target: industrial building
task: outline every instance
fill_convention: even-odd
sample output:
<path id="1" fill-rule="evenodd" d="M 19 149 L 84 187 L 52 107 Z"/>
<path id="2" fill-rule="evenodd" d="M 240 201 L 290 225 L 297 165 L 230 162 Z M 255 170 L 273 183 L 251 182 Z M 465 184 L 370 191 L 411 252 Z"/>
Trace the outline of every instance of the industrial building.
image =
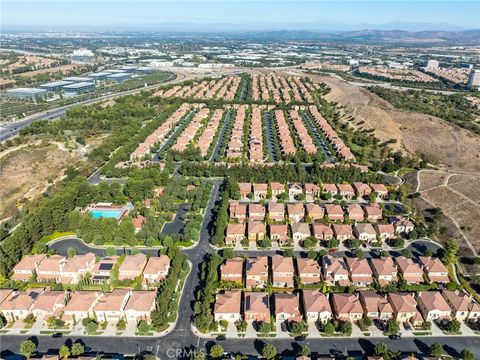
<path id="1" fill-rule="evenodd" d="M 45 89 L 49 91 L 55 91 L 62 90 L 63 87 L 74 83 L 71 81 L 54 81 L 56 82 L 51 82 L 43 84 L 39 86 L 40 88 Z"/>
<path id="2" fill-rule="evenodd" d="M 130 78 L 132 76 L 129 74 L 124 72 L 122 73 L 115 73 L 108 76 L 107 75 L 107 80 L 109 80 L 114 81 L 119 83 L 124 81 Z"/>
<path id="3" fill-rule="evenodd" d="M 63 87 L 65 93 L 68 94 L 73 94 L 71 95 L 83 93 L 93 90 L 96 86 L 94 82 L 78 82 L 80 83 L 75 83 Z"/>
<path id="4" fill-rule="evenodd" d="M 89 77 L 66 77 L 68 78 L 64 78 L 63 81 L 69 81 L 74 83 L 87 82 L 91 82 L 93 79 Z"/>
<path id="5" fill-rule="evenodd" d="M 38 88 L 14 88 L 16 89 L 11 89 L 6 91 L 7 96 L 13 98 L 34 98 L 46 95 L 48 93 L 47 90 Z"/>
<path id="6" fill-rule="evenodd" d="M 129 65 L 125 66 L 124 66 L 120 69 L 127 73 L 135 73 L 137 69 L 137 67 L 136 66 Z"/>

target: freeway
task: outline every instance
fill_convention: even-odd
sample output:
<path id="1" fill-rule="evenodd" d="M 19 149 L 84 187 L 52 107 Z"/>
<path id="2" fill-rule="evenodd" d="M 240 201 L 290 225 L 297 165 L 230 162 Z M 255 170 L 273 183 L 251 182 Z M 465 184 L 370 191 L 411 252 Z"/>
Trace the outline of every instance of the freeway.
<path id="1" fill-rule="evenodd" d="M 152 90 L 165 85 L 172 84 L 185 81 L 192 77 L 192 74 L 175 73 L 176 77 L 170 79 L 164 82 L 121 92 L 109 93 L 99 97 L 78 102 L 52 109 L 39 113 L 28 116 L 21 120 L 14 122 L 0 125 L 0 142 L 8 139 L 18 134 L 20 130 L 37 121 L 46 120 L 52 120 L 57 119 L 64 115 L 67 110 L 73 107 L 82 105 L 83 106 L 90 105 L 107 100 L 113 99 L 118 97 L 136 94 L 142 91 Z"/>

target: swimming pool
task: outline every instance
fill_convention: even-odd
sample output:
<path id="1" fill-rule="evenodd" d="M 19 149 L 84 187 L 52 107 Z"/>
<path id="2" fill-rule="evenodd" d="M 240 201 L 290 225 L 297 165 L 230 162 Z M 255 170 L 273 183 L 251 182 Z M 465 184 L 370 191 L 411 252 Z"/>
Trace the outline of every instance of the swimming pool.
<path id="1" fill-rule="evenodd" d="M 125 210 L 123 209 L 90 209 L 89 211 L 92 215 L 93 218 L 96 219 L 101 217 L 106 218 L 111 218 L 120 219 Z"/>

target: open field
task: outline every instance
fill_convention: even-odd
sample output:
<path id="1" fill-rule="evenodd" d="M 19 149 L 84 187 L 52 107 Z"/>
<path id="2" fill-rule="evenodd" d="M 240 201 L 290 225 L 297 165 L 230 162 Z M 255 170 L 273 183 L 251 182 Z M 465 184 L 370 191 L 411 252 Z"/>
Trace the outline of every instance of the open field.
<path id="1" fill-rule="evenodd" d="M 320 77 L 333 90 L 325 96 L 327 100 L 337 102 L 345 106 L 345 112 L 347 116 L 353 115 L 356 119 L 350 124 L 358 128 L 374 129 L 374 134 L 382 141 L 397 139 L 397 144 L 391 145 L 398 149 L 402 149 L 413 154 L 423 153 L 429 155 L 446 168 L 453 171 L 468 172 L 480 172 L 480 137 L 476 136 L 468 131 L 449 124 L 435 117 L 422 114 L 395 110 L 392 105 L 366 90 L 352 85 L 335 77 Z"/>
<path id="2" fill-rule="evenodd" d="M 447 216 L 451 218 L 460 231 L 460 235 L 466 239 L 471 249 L 475 249 L 477 253 L 480 248 L 480 226 L 478 219 L 480 216 L 480 189 L 477 188 L 480 181 L 480 175 L 456 174 L 433 170 L 424 170 L 418 174 L 418 190 L 422 196 L 431 206 L 440 207 Z"/>
<path id="3" fill-rule="evenodd" d="M 22 77 L 32 77 L 41 74 L 45 74 L 57 72 L 67 73 L 68 72 L 75 69 L 79 65 L 71 64 L 66 64 L 68 65 L 63 65 L 49 68 L 30 71 L 19 74 Z"/>
<path id="4" fill-rule="evenodd" d="M 61 150 L 56 144 L 44 143 L 38 141 L 15 149 L 10 149 L 0 154 L 0 176 L 2 180 L 2 185 L 0 188 L 0 218 L 8 217 L 14 214 L 18 206 L 27 199 L 31 199 L 41 194 L 47 186 L 62 176 L 63 170 L 69 165 L 73 165 L 81 158 L 76 152 L 72 152 Z"/>

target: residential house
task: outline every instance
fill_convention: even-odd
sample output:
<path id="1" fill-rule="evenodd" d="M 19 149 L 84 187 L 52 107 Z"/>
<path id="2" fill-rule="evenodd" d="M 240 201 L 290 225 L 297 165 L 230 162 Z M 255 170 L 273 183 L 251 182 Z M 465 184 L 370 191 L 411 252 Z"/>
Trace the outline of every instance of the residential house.
<path id="1" fill-rule="evenodd" d="M 332 310 L 329 302 L 328 295 L 324 294 L 318 290 L 302 289 L 303 301 L 303 306 L 307 322 L 314 322 L 318 321 L 322 323 L 328 322 L 332 317 Z"/>
<path id="2" fill-rule="evenodd" d="M 424 291 L 418 292 L 416 298 L 418 305 L 419 310 L 422 316 L 425 321 L 447 321 L 451 320 L 451 314 L 452 310 L 440 291 Z"/>
<path id="3" fill-rule="evenodd" d="M 269 294 L 262 292 L 244 292 L 244 311 L 245 321 L 270 322 L 270 313 Z"/>
<path id="4" fill-rule="evenodd" d="M 480 305 L 474 300 L 473 296 L 463 291 L 456 290 L 454 291 L 443 289 L 442 291 L 442 295 L 452 310 L 452 314 L 454 318 L 460 321 L 478 321 L 480 318 Z"/>
<path id="5" fill-rule="evenodd" d="M 279 245 L 284 245 L 288 243 L 290 239 L 288 235 L 288 225 L 284 224 L 272 224 L 270 225 L 269 226 L 269 231 L 270 239 L 273 241 L 277 241 Z"/>
<path id="6" fill-rule="evenodd" d="M 36 272 L 37 274 L 37 281 L 42 282 L 52 281 L 55 282 L 60 282 L 61 275 L 66 265 L 67 258 L 58 254 L 54 254 L 45 258 L 39 265 Z"/>
<path id="7" fill-rule="evenodd" d="M 306 239 L 311 236 L 310 228 L 309 224 L 305 223 L 292 223 L 291 226 L 292 232 L 292 236 L 293 240 L 297 242 L 302 241 Z"/>
<path id="8" fill-rule="evenodd" d="M 352 198 L 355 196 L 355 192 L 351 184 L 337 184 L 338 194 L 339 194 L 348 199 Z"/>
<path id="9" fill-rule="evenodd" d="M 370 184 L 370 186 L 373 192 L 375 192 L 380 198 L 385 199 L 388 197 L 388 190 L 384 184 Z"/>
<path id="10" fill-rule="evenodd" d="M 350 321 L 352 322 L 360 320 L 363 316 L 363 309 L 357 295 L 356 294 L 338 293 L 333 293 L 330 297 L 332 301 L 332 309 L 335 316 L 338 320 Z"/>
<path id="11" fill-rule="evenodd" d="M 405 219 L 401 219 L 394 222 L 394 224 L 395 232 L 398 234 L 409 234 L 414 228 L 414 223 L 409 220 Z"/>
<path id="12" fill-rule="evenodd" d="M 82 319 L 87 318 L 91 318 L 94 316 L 93 309 L 98 299 L 103 295 L 99 292 L 95 291 L 74 291 L 71 296 L 69 301 L 64 308 L 62 319 L 63 320 L 68 323 L 81 323 Z"/>
<path id="13" fill-rule="evenodd" d="M 316 224 L 312 224 L 313 234 L 313 236 L 319 240 L 326 240 L 326 241 L 332 238 L 333 236 L 333 231 L 330 226 L 324 224 L 320 224 L 314 223 Z"/>
<path id="14" fill-rule="evenodd" d="M 0 306 L 13 292 L 13 290 L 9 289 L 0 289 Z"/>
<path id="15" fill-rule="evenodd" d="M 288 194 L 290 199 L 293 200 L 294 200 L 296 196 L 303 195 L 303 189 L 302 184 L 298 183 L 289 183 L 288 186 Z"/>
<path id="16" fill-rule="evenodd" d="M 266 199 L 267 197 L 268 188 L 268 184 L 264 183 L 254 183 L 253 185 L 253 189 L 254 197 L 257 199 Z"/>
<path id="17" fill-rule="evenodd" d="M 277 182 L 271 182 L 270 185 L 272 192 L 272 197 L 276 197 L 283 193 L 285 193 L 285 185 L 281 183 Z"/>
<path id="18" fill-rule="evenodd" d="M 238 183 L 239 188 L 240 192 L 241 198 L 245 199 L 251 192 L 252 194 L 252 184 L 250 183 Z"/>
<path id="19" fill-rule="evenodd" d="M 145 254 L 139 253 L 135 255 L 125 255 L 123 262 L 119 266 L 119 271 L 118 280 L 122 281 L 123 280 L 134 280 L 138 277 L 141 276 L 147 262 L 147 258 Z"/>
<path id="20" fill-rule="evenodd" d="M 330 194 L 333 196 L 338 194 L 338 190 L 335 184 L 322 184 L 322 193 L 326 194 Z"/>
<path id="21" fill-rule="evenodd" d="M 386 297 L 377 293 L 373 291 L 359 291 L 359 299 L 361 304 L 364 311 L 364 316 L 368 317 L 374 320 L 387 321 L 393 317 L 393 309 L 391 305 L 388 301 Z"/>
<path id="22" fill-rule="evenodd" d="M 378 237 L 382 240 L 385 240 L 393 238 L 395 236 L 395 232 L 393 224 L 383 224 L 377 223 L 373 225 L 375 226 L 374 227 Z"/>
<path id="23" fill-rule="evenodd" d="M 88 253 L 83 255 L 76 255 L 71 258 L 67 258 L 65 267 L 62 272 L 60 278 L 60 283 L 65 284 L 78 284 L 83 277 L 88 273 L 91 273 L 95 265 L 96 257 L 94 253 Z"/>
<path id="24" fill-rule="evenodd" d="M 321 189 L 318 185 L 311 183 L 305 183 L 304 186 L 304 191 L 306 198 L 307 201 L 312 201 L 315 199 L 313 198 L 319 197 L 321 193 Z"/>
<path id="25" fill-rule="evenodd" d="M 356 195 L 359 197 L 368 196 L 371 192 L 372 191 L 370 187 L 366 184 L 361 182 L 355 182 L 351 184 L 354 190 Z"/>
<path id="26" fill-rule="evenodd" d="M 313 222 L 320 220 L 322 220 L 324 216 L 324 209 L 320 206 L 316 204 L 312 203 L 307 203 L 305 206 L 306 212 L 306 216 Z"/>
<path id="27" fill-rule="evenodd" d="M 253 203 L 248 205 L 249 220 L 253 220 L 262 221 L 265 219 L 265 207 L 261 204 L 257 204 Z"/>
<path id="28" fill-rule="evenodd" d="M 347 206 L 346 210 L 348 217 L 350 221 L 363 221 L 364 219 L 364 213 L 362 207 L 357 203 L 352 203 Z"/>
<path id="29" fill-rule="evenodd" d="M 41 262 L 46 258 L 46 254 L 37 254 L 33 255 L 28 255 L 22 258 L 22 260 L 14 266 L 13 271 L 12 280 L 17 281 L 29 281 L 36 272 Z"/>
<path id="30" fill-rule="evenodd" d="M 263 288 L 268 282 L 269 275 L 268 268 L 268 256 L 261 256 L 254 258 L 248 258 L 246 262 L 246 284 L 247 288 Z"/>
<path id="31" fill-rule="evenodd" d="M 342 208 L 340 205 L 330 204 L 326 204 L 325 207 L 325 211 L 329 220 L 332 221 L 343 221 L 344 219 L 344 213 Z"/>
<path id="32" fill-rule="evenodd" d="M 239 290 L 229 290 L 217 294 L 214 309 L 214 317 L 215 321 L 225 320 L 233 323 L 234 322 L 241 319 L 241 306 L 242 292 Z"/>
<path id="33" fill-rule="evenodd" d="M 346 262 L 343 258 L 335 257 L 329 255 L 324 257 L 323 258 L 322 271 L 323 279 L 329 284 L 337 284 L 341 286 L 345 286 L 349 284 L 349 273 Z"/>
<path id="34" fill-rule="evenodd" d="M 297 258 L 297 267 L 300 280 L 303 284 L 307 284 L 318 283 L 321 281 L 320 272 L 321 274 L 321 269 L 318 262 L 316 260 L 310 259 L 301 258 Z"/>
<path id="35" fill-rule="evenodd" d="M 303 203 L 289 203 L 291 204 L 287 204 L 287 208 L 288 216 L 289 220 L 293 223 L 296 223 L 301 221 L 305 215 Z"/>
<path id="36" fill-rule="evenodd" d="M 31 313 L 34 304 L 36 300 L 41 293 L 45 291 L 45 288 L 35 288 L 33 289 L 28 289 L 24 291 L 19 290 L 10 292 L 10 294 L 3 301 L 0 306 L 0 311 L 4 317 L 8 321 L 14 321 L 18 319 L 25 319 L 26 316 Z"/>
<path id="37" fill-rule="evenodd" d="M 117 262 L 119 258 L 118 256 L 113 256 L 111 257 L 103 258 L 99 260 L 99 262 L 95 264 L 92 270 L 92 283 L 96 284 L 109 283 L 111 276 L 111 272 L 113 268 Z"/>
<path id="38" fill-rule="evenodd" d="M 439 258 L 435 258 L 420 256 L 419 259 L 419 263 L 430 281 L 440 283 L 446 283 L 450 281 L 448 274 L 448 271 L 446 267 Z"/>
<path id="39" fill-rule="evenodd" d="M 349 272 L 350 279 L 353 284 L 357 286 L 366 286 L 370 285 L 373 281 L 373 273 L 370 267 L 367 259 L 360 259 L 351 257 L 347 257 L 346 260 L 347 268 Z"/>
<path id="40" fill-rule="evenodd" d="M 145 285 L 154 284 L 159 282 L 167 277 L 170 267 L 170 258 L 166 255 L 161 255 L 157 257 L 152 256 L 148 259 L 147 263 L 143 271 L 143 281 Z"/>
<path id="41" fill-rule="evenodd" d="M 412 320 L 414 319 L 417 313 L 417 304 L 414 298 L 411 294 L 407 293 L 388 293 L 387 298 L 393 309 L 393 313 L 394 319 L 400 322 L 413 322 Z"/>
<path id="42" fill-rule="evenodd" d="M 383 286 L 390 283 L 397 281 L 397 272 L 398 272 L 392 257 L 383 257 L 381 258 L 371 258 L 370 261 L 372 271 L 374 276 L 377 280 L 379 284 Z"/>
<path id="43" fill-rule="evenodd" d="M 353 234 L 351 225 L 345 224 L 333 224 L 332 226 L 333 232 L 337 240 L 341 241 L 345 241 L 350 239 L 353 238 Z"/>
<path id="44" fill-rule="evenodd" d="M 371 224 L 367 223 L 358 223 L 353 226 L 353 232 L 356 238 L 360 240 L 369 242 L 371 241 L 375 241 L 376 239 L 377 234 L 374 228 Z"/>
<path id="45" fill-rule="evenodd" d="M 66 291 L 45 290 L 37 296 L 33 305 L 31 309 L 32 314 L 36 317 L 45 321 L 51 317 L 60 318 L 62 312 L 68 299 Z"/>
<path id="46" fill-rule="evenodd" d="M 245 238 L 245 234 L 246 226 L 244 223 L 237 224 L 233 224 L 229 223 L 227 226 L 225 242 L 228 245 L 234 245 L 236 242 L 240 242 Z"/>
<path id="47" fill-rule="evenodd" d="M 383 212 L 381 207 L 376 203 L 375 204 L 369 205 L 362 205 L 363 209 L 365 216 L 365 217 L 368 221 L 375 222 L 381 220 L 383 216 Z"/>
<path id="48" fill-rule="evenodd" d="M 250 242 L 254 242 L 257 241 L 262 240 L 265 238 L 266 230 L 266 226 L 264 223 L 255 221 L 249 221 L 248 224 L 248 238 Z"/>
<path id="49" fill-rule="evenodd" d="M 411 259 L 407 258 L 403 256 L 399 256 L 394 258 L 398 271 L 401 276 L 405 282 L 410 283 L 422 283 L 424 280 L 423 275 L 423 271 L 420 265 L 416 263 Z"/>
<path id="50" fill-rule="evenodd" d="M 237 202 L 231 202 L 229 205 L 229 211 L 230 219 L 238 222 L 243 223 L 247 220 L 247 206 L 248 205 Z"/>
<path id="51" fill-rule="evenodd" d="M 132 219 L 132 223 L 135 229 L 136 234 L 137 233 L 142 229 L 143 225 L 144 224 L 146 220 L 144 216 L 140 215 L 138 215 L 138 216 Z"/>
<path id="52" fill-rule="evenodd" d="M 93 309 L 96 318 L 100 321 L 108 321 L 118 322 L 124 315 L 123 311 L 131 294 L 131 290 L 127 289 L 115 289 L 108 293 L 104 293 L 102 297 L 99 298 Z"/>
<path id="53" fill-rule="evenodd" d="M 272 264 L 272 283 L 274 287 L 294 287 L 294 270 L 293 259 L 290 257 L 285 257 L 278 255 L 276 255 L 271 258 Z"/>
<path id="54" fill-rule="evenodd" d="M 149 324 L 151 321 L 151 314 L 154 309 L 155 311 L 156 303 L 157 290 L 148 290 L 146 291 L 132 291 L 131 295 L 126 304 L 124 308 L 124 314 L 127 321 L 133 321 L 138 322 L 142 320 L 147 321 Z"/>
<path id="55" fill-rule="evenodd" d="M 268 206 L 268 210 L 269 218 L 274 221 L 284 221 L 285 219 L 285 211 L 284 204 L 280 203 L 273 202 L 269 202 L 267 206 Z"/>
<path id="56" fill-rule="evenodd" d="M 220 270 L 220 279 L 223 281 L 231 281 L 243 284 L 243 258 L 239 257 L 235 257 L 227 260 L 221 265 Z"/>
<path id="57" fill-rule="evenodd" d="M 275 293 L 274 296 L 275 309 L 274 313 L 277 321 L 301 321 L 302 318 L 300 313 L 299 304 L 299 299 L 298 295 L 291 293 Z"/>

